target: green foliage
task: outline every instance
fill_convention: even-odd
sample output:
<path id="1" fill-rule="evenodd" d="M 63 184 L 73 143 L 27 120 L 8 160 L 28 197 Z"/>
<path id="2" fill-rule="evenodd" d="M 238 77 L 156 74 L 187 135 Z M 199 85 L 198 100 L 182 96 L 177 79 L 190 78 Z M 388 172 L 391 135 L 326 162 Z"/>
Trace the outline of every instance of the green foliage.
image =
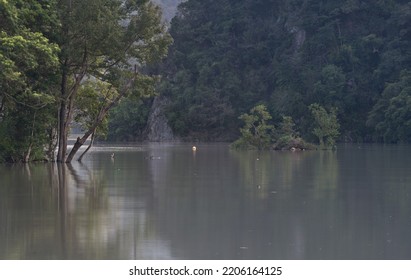
<path id="1" fill-rule="evenodd" d="M 282 116 L 282 123 L 281 121 L 279 132 L 280 130 L 280 135 L 285 136 L 291 137 L 295 137 L 299 134 L 295 131 L 295 124 L 291 116 Z"/>
<path id="2" fill-rule="evenodd" d="M 369 126 L 374 128 L 377 139 L 381 139 L 385 142 L 393 143 L 402 142 L 411 142 L 411 71 L 403 71 L 399 80 L 395 82 L 387 84 L 382 94 L 382 98 L 375 105 L 369 115 L 367 123 Z"/>
<path id="3" fill-rule="evenodd" d="M 274 126 L 267 123 L 272 117 L 269 114 L 265 105 L 257 105 L 250 110 L 250 114 L 242 114 L 239 118 L 244 122 L 244 126 L 240 129 L 241 137 L 236 141 L 232 145 L 233 148 L 237 148 L 242 149 L 246 148 L 249 149 L 259 149 L 257 150 L 269 149 L 271 145 L 273 137 L 272 136 L 274 130 Z"/>
<path id="4" fill-rule="evenodd" d="M 188 136 L 201 132 L 232 137 L 241 124 L 237 119 L 238 115 L 249 110 L 254 104 L 265 103 L 275 120 L 284 115 L 290 116 L 295 120 L 296 126 L 304 137 L 310 135 L 310 112 L 307 108 L 309 104 L 318 103 L 327 108 L 338 107 L 341 136 L 346 141 L 370 141 L 373 132 L 366 124 L 367 116 L 382 97 L 386 82 L 398 81 L 401 71 L 410 67 L 411 59 L 410 45 L 411 5 L 408 1 L 315 1 L 271 0 L 211 1 L 189 0 L 180 5 L 177 17 L 173 19 L 170 32 L 175 40 L 164 68 L 165 78 L 161 93 L 171 98 L 171 104 L 167 115 L 174 130 L 181 135 Z M 389 133 L 401 133 L 392 128 Z M 379 138 L 390 142 L 387 137 Z"/>
<path id="5" fill-rule="evenodd" d="M 143 133 L 149 116 L 150 108 L 151 103 L 143 99 L 133 99 L 129 100 L 124 100 L 119 103 L 113 110 L 110 115 L 109 122 L 108 139 L 111 141 L 133 141 L 140 140 L 139 138 Z"/>
<path id="6" fill-rule="evenodd" d="M 299 136 L 299 132 L 295 128 L 295 124 L 291 116 L 282 116 L 282 119 L 279 125 L 279 129 L 277 130 L 277 134 L 273 141 L 275 142 L 272 149 L 279 150 L 311 150 L 316 149 L 316 146 L 312 144 L 307 142 Z"/>
<path id="7" fill-rule="evenodd" d="M 11 1 L 0 1 L 0 24 L 2 28 L 0 32 L 0 160 L 13 161 L 27 161 L 33 159 L 40 159 L 45 157 L 44 152 L 52 139 L 50 132 L 56 123 L 56 111 L 52 109 L 55 101 L 55 92 L 57 85 L 59 46 L 52 42 L 53 35 L 58 25 L 55 1 L 24 1 L 15 0 Z"/>
<path id="8" fill-rule="evenodd" d="M 309 144 L 299 136 L 299 133 L 295 129 L 295 124 L 291 116 L 282 116 L 282 120 L 279 125 L 278 134 L 275 138 L 275 142 L 273 148 L 277 150 L 292 150 L 297 149 L 301 150 L 310 149 L 314 149 L 315 147 Z"/>
<path id="9" fill-rule="evenodd" d="M 316 100 L 323 104 L 335 104 L 335 106 L 341 106 L 344 101 L 341 100 L 344 96 L 346 81 L 346 77 L 341 68 L 335 65 L 326 65 L 321 71 L 320 80 L 314 84 L 314 92 Z"/>
<path id="10" fill-rule="evenodd" d="M 333 146 L 341 130 L 341 139 L 347 141 L 359 141 L 410 142 L 410 109 L 409 70 L 411 62 L 411 5 L 408 0 L 382 1 L 224 0 L 188 0 L 182 2 L 169 30 L 174 41 L 167 59 L 158 70 L 163 77 L 159 92 L 171 101 L 165 114 L 174 131 L 181 136 L 211 140 L 231 140 L 236 138 L 243 123 L 253 123 L 254 112 L 238 118 L 243 112 L 248 112 L 256 104 L 268 104 L 264 110 L 280 122 L 274 136 L 253 139 L 258 131 L 241 131 L 245 147 L 251 143 L 256 148 L 265 148 L 268 142 L 286 147 L 297 138 L 312 135 L 311 114 L 317 124 L 314 133 L 323 146 Z M 148 111 L 147 102 L 140 103 L 139 98 L 153 95 L 156 80 L 146 67 L 164 57 L 171 42 L 167 27 L 162 21 L 160 9 L 148 0 L 44 0 L 0 0 L 0 156 L 9 160 L 19 161 L 41 156 L 52 144 L 59 112 L 61 136 L 65 136 L 73 117 L 89 129 L 98 112 L 104 107 L 108 110 L 116 106 L 104 102 L 110 100 L 115 103 L 125 98 L 114 114 L 112 124 L 117 139 L 135 139 L 125 132 L 132 130 L 141 132 Z M 99 85 L 110 85 L 120 98 L 104 97 Z M 338 123 L 335 112 L 320 109 L 338 107 Z M 107 119 L 103 118 L 99 128 L 107 127 Z M 322 107 L 311 106 L 308 110 L 308 104 L 321 104 Z M 126 124 L 121 124 L 120 117 L 124 117 Z M 129 87 L 127 81 L 134 81 Z"/>
<path id="11" fill-rule="evenodd" d="M 84 129 L 94 131 L 96 126 L 102 135 L 107 131 L 107 113 L 122 98 L 132 94 L 136 99 L 153 94 L 156 79 L 140 70 L 150 64 L 159 61 L 166 53 L 171 40 L 166 25 L 162 22 L 160 9 L 148 0 L 133 1 L 107 0 L 47 0 L 43 1 L 25 0 L 1 0 L 0 5 L 0 127 L 1 134 L 0 145 L 1 158 L 14 161 L 27 161 L 48 153 L 51 156 L 57 130 L 59 137 L 59 149 L 58 160 L 63 161 L 67 151 L 67 136 L 73 118 L 82 125 Z"/>
<path id="12" fill-rule="evenodd" d="M 88 75 L 109 82 L 117 88 L 130 74 L 130 70 L 137 66 L 140 68 L 161 59 L 167 52 L 171 39 L 166 30 L 166 26 L 161 21 L 161 13 L 159 8 L 147 0 L 139 1 L 95 0 L 72 0 L 60 2 L 59 10 L 62 23 L 62 32 L 60 42 L 62 49 L 61 61 L 64 69 L 70 75 Z M 74 79 L 73 84 L 78 80 Z"/>
<path id="13" fill-rule="evenodd" d="M 252 105 L 267 98 L 275 83 L 274 71 L 266 71 L 273 61 L 273 57 L 278 40 L 276 30 L 275 19 L 270 12 L 262 17 L 253 18 L 246 14 L 255 8 L 254 13 L 265 10 L 258 7 L 251 1 L 225 1 L 187 1 L 180 4 L 177 16 L 173 19 L 170 32 L 174 40 L 167 63 L 164 67 L 166 74 L 165 84 L 162 88 L 162 94 L 170 97 L 171 103 L 167 114 L 170 124 L 175 131 L 183 136 L 201 133 L 209 135 L 221 135 L 216 139 L 227 138 L 232 138 L 237 135 L 239 124 L 238 115 L 251 109 Z M 277 15 L 277 8 L 270 5 L 267 9 Z M 272 4 L 276 1 L 268 1 Z"/>
<path id="14" fill-rule="evenodd" d="M 269 114 L 265 105 L 257 105 L 250 110 L 250 114 L 242 114 L 239 118 L 245 122 L 244 127 L 240 128 L 241 137 L 231 144 L 231 147 L 237 149 L 256 149 L 261 150 L 265 149 L 288 150 L 298 150 L 315 149 L 315 146 L 307 142 L 299 136 L 299 133 L 294 129 L 295 125 L 293 119 L 289 116 L 283 116 L 282 119 L 276 130 L 274 126 L 268 123 L 272 118 L 270 114 Z"/>
<path id="15" fill-rule="evenodd" d="M 2 21 L 3 26 L 0 32 L 0 66 L 2 70 L 0 73 L 0 84 L 1 94 L 10 102 L 24 102 L 19 98 L 23 98 L 34 92 L 38 95 L 43 94 L 47 94 L 50 92 L 42 92 L 47 90 L 50 85 L 51 76 L 56 72 L 58 64 L 58 57 L 59 47 L 53 43 L 40 31 L 51 28 L 50 25 L 55 27 L 54 19 L 50 19 L 52 22 L 44 22 L 42 26 L 38 23 L 33 23 L 30 19 L 36 16 L 41 17 L 42 14 L 50 13 L 49 19 L 56 14 L 52 9 L 53 1 L 45 1 L 44 8 L 40 10 L 39 4 L 35 1 L 0 1 L 0 12 L 3 16 Z"/>
<path id="16" fill-rule="evenodd" d="M 338 122 L 335 108 L 333 108 L 328 112 L 320 105 L 315 103 L 310 105 L 309 108 L 313 116 L 315 122 L 314 125 L 313 133 L 318 139 L 320 144 L 320 148 L 324 148 L 327 149 L 335 147 L 336 140 L 340 134 L 339 131 L 340 126 Z"/>
<path id="17" fill-rule="evenodd" d="M 109 83 L 98 80 L 88 80 L 80 86 L 77 99 L 76 106 L 75 116 L 74 120 L 80 125 L 82 129 L 86 131 L 92 128 L 92 127 L 104 108 L 110 104 L 118 95 L 118 93 L 114 87 Z M 108 116 L 106 115 L 96 129 L 95 136 L 103 139 L 107 137 L 108 123 Z"/>
<path id="18" fill-rule="evenodd" d="M 13 111 L 13 115 L 6 114 L 4 118 L 0 123 L 0 162 L 4 161 L 9 162 L 19 162 L 24 161 L 41 160 L 48 159 L 46 154 L 50 139 L 52 136 L 50 134 L 55 123 L 52 107 L 43 108 L 42 110 L 33 110 L 23 105 L 17 104 Z"/>
<path id="19" fill-rule="evenodd" d="M 133 1 L 107 0 L 66 0 L 60 2 L 59 8 L 60 18 L 62 24 L 59 44 L 62 50 L 60 58 L 62 69 L 60 101 L 59 129 L 59 145 L 57 157 L 57 161 L 71 161 L 78 150 L 85 140 L 95 128 L 105 122 L 107 113 L 123 98 L 133 95 L 137 98 L 150 94 L 143 90 L 151 87 L 153 80 L 145 73 L 141 69 L 159 60 L 166 55 L 171 39 L 167 31 L 166 25 L 162 22 L 160 8 L 148 0 Z M 90 127 L 74 146 L 66 158 L 67 148 L 67 136 L 73 114 L 73 108 L 81 107 L 81 101 L 78 97 L 80 86 L 85 79 L 93 79 L 105 83 L 109 83 L 119 95 L 103 105 L 100 101 L 101 109 L 99 115 Z M 95 100 L 100 99 L 96 95 Z"/>

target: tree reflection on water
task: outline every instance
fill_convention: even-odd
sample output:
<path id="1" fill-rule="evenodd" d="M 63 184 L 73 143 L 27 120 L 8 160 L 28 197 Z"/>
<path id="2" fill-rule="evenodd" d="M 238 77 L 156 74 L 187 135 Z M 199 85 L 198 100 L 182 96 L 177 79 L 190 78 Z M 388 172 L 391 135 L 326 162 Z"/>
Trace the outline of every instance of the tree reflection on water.
<path id="1" fill-rule="evenodd" d="M 410 222 L 411 212 L 409 183 L 411 179 L 411 165 L 410 148 L 370 146 L 362 149 L 352 146 L 342 147 L 336 151 L 281 152 L 231 151 L 226 144 L 196 144 L 197 150 L 193 152 L 190 145 L 149 144 L 138 148 L 124 147 L 95 148 L 83 162 L 70 165 L 40 164 L 0 166 L 0 259 L 386 259 L 411 258 Z M 114 150 L 115 158 L 110 158 Z"/>

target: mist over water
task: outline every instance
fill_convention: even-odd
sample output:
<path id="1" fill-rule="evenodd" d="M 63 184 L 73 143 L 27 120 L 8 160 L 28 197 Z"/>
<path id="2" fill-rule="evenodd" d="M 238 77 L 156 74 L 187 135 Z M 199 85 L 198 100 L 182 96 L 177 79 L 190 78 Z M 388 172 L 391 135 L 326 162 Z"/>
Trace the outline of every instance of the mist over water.
<path id="1" fill-rule="evenodd" d="M 148 144 L 124 147 L 116 146 L 97 146 L 83 159 L 83 163 L 74 162 L 70 165 L 51 164 L 0 165 L 0 259 L 411 259 L 411 146 L 355 145 L 340 146 L 337 151 L 280 152 L 233 151 L 225 144 L 198 144 L 194 153 L 189 144 Z"/>

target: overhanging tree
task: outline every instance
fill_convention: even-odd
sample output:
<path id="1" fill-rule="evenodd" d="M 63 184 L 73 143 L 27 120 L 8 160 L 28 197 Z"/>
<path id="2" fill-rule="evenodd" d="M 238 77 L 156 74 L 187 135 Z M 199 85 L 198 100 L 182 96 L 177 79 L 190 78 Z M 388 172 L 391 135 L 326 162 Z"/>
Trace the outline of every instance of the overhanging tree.
<path id="1" fill-rule="evenodd" d="M 48 131 L 55 125 L 54 93 L 57 77 L 59 47 L 50 40 L 58 24 L 55 2 L 54 0 L 40 1 L 28 0 L 24 1 L 20 0 L 2 1 L 0 3 L 0 134 L 0 160 L 13 161 L 29 161 L 33 159 L 43 159 L 46 147 L 50 140 Z"/>
<path id="2" fill-rule="evenodd" d="M 161 19 L 160 9 L 148 0 L 59 0 L 60 18 L 62 23 L 60 43 L 62 51 L 60 56 L 61 70 L 61 89 L 60 93 L 58 147 L 57 162 L 70 162 L 78 150 L 101 123 L 105 118 L 109 110 L 123 98 L 131 94 L 139 96 L 147 93 L 144 89 L 152 87 L 154 79 L 136 71 L 146 65 L 154 62 L 165 56 L 171 40 Z M 85 80 L 94 81 L 101 81 L 108 84 L 118 95 L 109 102 L 104 101 L 99 113 L 83 136 L 78 138 L 73 148 L 67 156 L 67 141 L 70 125 L 73 119 L 77 101 L 77 96 L 80 86 Z"/>

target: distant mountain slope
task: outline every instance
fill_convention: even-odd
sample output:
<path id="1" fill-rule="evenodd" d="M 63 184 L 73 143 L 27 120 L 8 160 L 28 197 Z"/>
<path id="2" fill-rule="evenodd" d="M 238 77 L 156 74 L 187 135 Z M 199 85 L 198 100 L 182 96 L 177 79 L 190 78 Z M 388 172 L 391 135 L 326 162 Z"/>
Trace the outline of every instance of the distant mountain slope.
<path id="1" fill-rule="evenodd" d="M 256 105 L 266 104 L 275 123 L 281 121 L 282 116 L 291 116 L 302 136 L 312 137 L 313 121 L 308 105 L 316 103 L 328 109 L 338 108 L 338 117 L 341 127 L 341 141 L 411 142 L 411 4 L 409 0 L 378 1 L 329 0 L 325 1 L 303 0 L 189 0 L 180 4 L 178 14 L 172 21 L 170 32 L 174 40 L 163 72 L 164 82 L 160 93 L 172 100 L 166 114 L 173 131 L 180 136 L 193 139 L 212 140 L 234 139 L 242 124 L 238 117 Z"/>

